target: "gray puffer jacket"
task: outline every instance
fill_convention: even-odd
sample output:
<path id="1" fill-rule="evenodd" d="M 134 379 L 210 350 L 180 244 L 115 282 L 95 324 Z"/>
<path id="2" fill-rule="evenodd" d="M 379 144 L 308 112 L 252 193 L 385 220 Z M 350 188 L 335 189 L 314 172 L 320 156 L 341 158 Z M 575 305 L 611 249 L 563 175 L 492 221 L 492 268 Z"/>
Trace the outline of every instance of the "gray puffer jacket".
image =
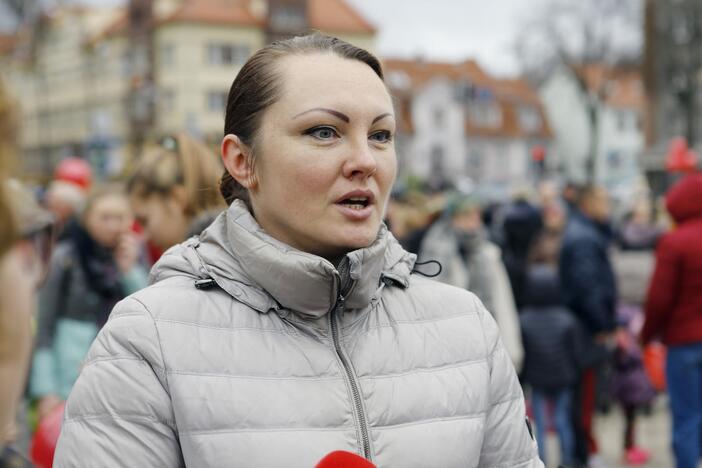
<path id="1" fill-rule="evenodd" d="M 290 466 L 312 468 L 328 451 L 347 450 L 368 456 L 380 467 L 543 467 L 525 420 L 523 396 L 510 360 L 499 341 L 496 324 L 472 293 L 412 275 L 414 257 L 404 251 L 384 227 L 372 246 L 348 254 L 337 268 L 322 258 L 296 251 L 265 234 L 241 202 L 236 202 L 201 235 L 169 250 L 152 271 L 154 285 L 120 302 L 96 340 L 69 399 L 55 459 L 55 467 L 275 467 Z"/>

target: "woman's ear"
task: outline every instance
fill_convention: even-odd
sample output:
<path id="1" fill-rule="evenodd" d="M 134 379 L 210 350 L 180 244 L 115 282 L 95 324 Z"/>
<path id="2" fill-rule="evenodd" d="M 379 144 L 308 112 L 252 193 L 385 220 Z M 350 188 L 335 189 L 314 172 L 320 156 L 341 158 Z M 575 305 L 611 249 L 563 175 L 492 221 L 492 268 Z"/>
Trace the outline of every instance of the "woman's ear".
<path id="1" fill-rule="evenodd" d="M 246 189 L 251 190 L 256 187 L 256 180 L 251 162 L 251 149 L 244 144 L 237 135 L 227 134 L 222 141 L 221 152 L 224 167 L 233 178 Z"/>

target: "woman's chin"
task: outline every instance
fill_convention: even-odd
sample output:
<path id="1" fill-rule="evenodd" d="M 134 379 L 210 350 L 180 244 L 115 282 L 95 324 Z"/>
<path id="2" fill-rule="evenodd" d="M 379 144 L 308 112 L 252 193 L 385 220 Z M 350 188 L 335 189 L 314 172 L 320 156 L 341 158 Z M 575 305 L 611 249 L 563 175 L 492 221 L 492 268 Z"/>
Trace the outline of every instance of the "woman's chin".
<path id="1" fill-rule="evenodd" d="M 356 229 L 351 232 L 341 233 L 338 238 L 342 242 L 339 242 L 343 247 L 346 252 L 348 252 L 368 247 L 376 240 L 378 229 L 373 230 L 373 229 L 368 228 L 366 229 Z"/>

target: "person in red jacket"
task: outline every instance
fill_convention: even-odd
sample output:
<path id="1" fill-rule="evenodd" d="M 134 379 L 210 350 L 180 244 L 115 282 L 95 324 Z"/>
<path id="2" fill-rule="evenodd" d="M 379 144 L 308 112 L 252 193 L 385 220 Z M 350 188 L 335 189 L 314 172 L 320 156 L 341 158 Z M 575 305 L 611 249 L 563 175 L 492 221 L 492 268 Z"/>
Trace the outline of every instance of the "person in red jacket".
<path id="1" fill-rule="evenodd" d="M 700 444 L 702 437 L 702 205 L 702 174 L 695 174 L 686 177 L 670 189 L 666 197 L 667 208 L 677 226 L 661 238 L 657 248 L 655 269 L 649 288 L 646 303 L 646 319 L 640 338 L 645 343 L 659 337 L 668 347 L 666 373 L 673 420 L 672 439 L 677 468 L 697 467 L 701 453 Z"/>

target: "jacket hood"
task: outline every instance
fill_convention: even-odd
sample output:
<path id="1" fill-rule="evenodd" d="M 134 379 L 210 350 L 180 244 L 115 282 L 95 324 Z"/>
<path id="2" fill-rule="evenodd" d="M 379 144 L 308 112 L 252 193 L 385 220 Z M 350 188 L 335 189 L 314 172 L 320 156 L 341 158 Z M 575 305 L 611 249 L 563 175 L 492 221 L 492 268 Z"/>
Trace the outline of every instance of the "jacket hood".
<path id="1" fill-rule="evenodd" d="M 287 309 L 304 316 L 317 318 L 327 314 L 337 301 L 342 282 L 348 282 L 351 286 L 345 293 L 346 308 L 361 308 L 367 305 L 380 286 L 382 280 L 407 288 L 416 256 L 405 252 L 383 224 L 374 243 L 368 247 L 348 253 L 342 263 L 348 267 L 342 272 L 324 258 L 297 250 L 269 236 L 259 225 L 241 201 L 236 201 L 198 236 L 168 250 L 152 269 L 150 282 L 154 283 L 173 276 L 185 276 L 197 279 L 212 279 L 220 288 L 239 301 L 262 313 L 272 310 Z"/>
<path id="2" fill-rule="evenodd" d="M 669 212 L 677 224 L 696 218 L 702 218 L 702 174 L 694 174 L 685 177 L 670 189 L 666 196 L 666 205 Z"/>

